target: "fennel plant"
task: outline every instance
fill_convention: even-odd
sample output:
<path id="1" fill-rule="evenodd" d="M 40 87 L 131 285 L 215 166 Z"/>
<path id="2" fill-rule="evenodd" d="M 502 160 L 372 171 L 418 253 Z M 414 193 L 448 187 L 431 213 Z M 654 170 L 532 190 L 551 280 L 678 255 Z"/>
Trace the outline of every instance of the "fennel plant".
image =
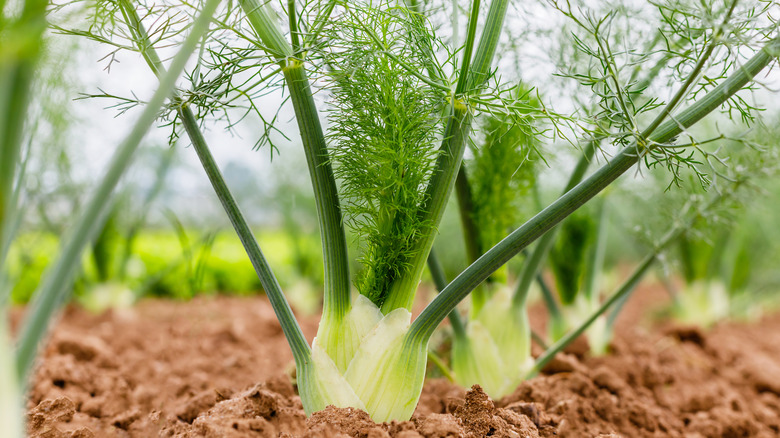
<path id="1" fill-rule="evenodd" d="M 456 190 L 468 261 L 474 263 L 486 249 L 493 246 L 519 222 L 520 213 L 538 197 L 535 185 L 539 158 L 537 133 L 531 117 L 519 120 L 494 115 L 485 117 L 480 126 L 484 139 L 480 147 L 472 146 L 472 158 L 460 169 L 456 182 Z M 509 274 L 505 266 L 472 292 L 468 318 L 462 328 L 457 322 L 453 322 L 451 363 L 454 379 L 465 388 L 478 383 L 491 396 L 507 393 L 516 387 L 518 377 L 526 374 L 532 366 L 530 337 L 513 339 L 517 333 L 531 333 L 528 319 L 512 317 L 510 281 Z M 446 282 L 437 286 L 443 290 Z"/>
<path id="2" fill-rule="evenodd" d="M 409 312 L 447 202 L 453 192 L 477 114 L 498 113 L 516 121 L 533 116 L 565 124 L 573 120 L 532 104 L 523 92 L 498 80 L 493 64 L 510 2 L 492 0 L 484 7 L 476 0 L 471 4 L 465 40 L 456 53 L 449 53 L 417 1 L 406 5 L 388 1 L 343 1 L 284 2 L 282 11 L 261 0 L 242 0 L 224 5 L 203 42 L 200 60 L 190 75 L 191 87 L 179 89 L 167 112 L 176 138 L 183 128 L 254 267 L 292 349 L 302 404 L 308 414 L 331 405 L 364 408 L 375 421 L 411 418 L 423 385 L 429 340 L 441 321 L 473 290 L 509 260 L 639 162 L 687 163 L 671 140 L 724 103 L 753 80 L 778 54 L 780 39 L 763 39 L 752 58 L 700 95 L 684 111 L 677 108 L 698 81 L 712 51 L 723 42 L 706 34 L 705 48 L 688 78 L 644 130 L 630 124 L 636 114 L 627 106 L 608 51 L 598 58 L 606 63 L 603 82 L 617 89 L 618 96 L 604 96 L 608 108 L 621 110 L 620 149 L 608 163 L 584 180 L 585 168 L 596 147 L 572 178 L 569 191 L 486 251 L 440 292 L 413 322 Z M 255 110 L 262 90 L 282 88 L 293 108 L 315 197 L 324 264 L 323 313 L 316 339 L 308 345 L 275 276 L 221 174 L 203 134 L 201 123 L 210 114 L 225 110 L 238 96 L 249 97 Z M 177 6 L 160 8 L 118 0 L 115 9 L 100 11 L 112 17 L 111 25 L 98 29 L 69 31 L 124 49 L 137 50 L 157 77 L 164 77 L 166 70 L 158 49 L 176 35 L 177 25 L 155 21 L 156 14 L 175 13 Z M 511 305 L 485 313 L 499 321 L 517 321 L 518 344 L 524 342 L 525 293 L 512 296 Z M 355 278 L 356 294 L 352 293 L 344 224 L 354 228 L 362 244 L 361 269 Z M 327 108 L 318 108 L 315 92 L 327 93 Z M 260 144 L 273 129 L 264 118 Z M 325 130 L 319 115 L 327 110 L 329 125 Z M 241 80 L 245 72 L 255 72 L 253 79 Z M 590 23 L 591 32 L 598 35 L 598 23 Z M 544 363 L 560 344 L 536 364 Z M 177 7 L 189 11 L 195 6 L 186 4 Z"/>
<path id="3" fill-rule="evenodd" d="M 677 245 L 682 274 L 685 284 L 685 290 L 674 294 L 674 307 L 673 311 L 677 319 L 685 323 L 703 327 L 707 327 L 729 316 L 729 292 L 723 280 L 721 269 L 726 267 L 720 262 L 725 259 L 726 248 L 730 235 L 723 227 L 702 226 L 705 220 L 701 219 L 698 229 L 709 228 L 710 234 L 715 239 L 708 239 L 695 232 L 687 233 L 680 238 Z"/>
<path id="4" fill-rule="evenodd" d="M 551 251 L 549 265 L 554 276 L 563 315 L 562 322 L 554 321 L 550 324 L 550 339 L 555 342 L 576 326 L 600 306 L 600 276 L 603 270 L 608 224 L 606 213 L 608 198 L 603 196 L 598 203 L 594 203 L 593 209 L 584 208 L 577 211 L 562 224 L 556 245 Z M 608 342 L 603 331 L 607 328 L 601 318 L 586 334 L 592 352 L 604 353 Z"/>
<path id="5" fill-rule="evenodd" d="M 577 50 L 589 60 L 587 72 L 573 72 L 569 76 L 593 90 L 598 105 L 591 137 L 584 140 L 583 155 L 570 177 L 562 199 L 579 190 L 607 167 L 602 168 L 580 185 L 597 147 L 608 139 L 615 145 L 625 147 L 619 156 L 633 148 L 646 147 L 648 140 L 663 143 L 676 138 L 663 129 L 679 122 L 678 116 L 671 114 L 683 98 L 700 93 L 699 76 L 704 68 L 716 69 L 724 60 L 715 56 L 718 46 L 731 44 L 746 29 L 753 12 L 767 12 L 759 6 L 749 6 L 744 11 L 736 10 L 736 2 L 726 4 L 723 8 L 699 11 L 701 19 L 715 23 L 710 31 L 681 39 L 684 45 L 704 44 L 690 74 L 683 78 L 671 100 L 663 106 L 659 99 L 642 95 L 658 73 L 675 62 L 678 55 L 668 50 L 648 72 L 641 72 L 637 67 L 623 80 L 619 77 L 626 68 L 618 62 L 626 54 L 613 51 L 610 47 L 616 37 L 610 33 L 615 12 L 610 11 L 602 17 L 585 8 L 574 10 L 571 5 L 552 2 L 584 36 L 574 33 Z M 511 298 L 505 293 L 496 295 L 489 304 L 479 304 L 491 310 L 464 331 L 454 331 L 452 361 L 455 378 L 465 386 L 480 382 L 494 398 L 506 395 L 527 375 L 522 369 L 529 367 L 531 337 L 525 305 L 531 283 L 535 279 L 555 240 L 555 232 L 550 232 L 542 238 L 524 262 L 517 288 Z M 556 253 L 561 259 L 553 265 L 564 309 L 579 308 L 576 315 L 565 316 L 555 303 L 548 293 L 544 297 L 550 311 L 553 340 L 560 338 L 571 328 L 579 326 L 575 332 L 581 332 L 595 322 L 591 329 L 595 351 L 602 352 L 606 347 L 616 313 L 598 318 L 607 308 L 600 305 L 596 280 L 604 249 L 598 237 L 588 246 L 589 236 L 604 235 L 584 216 L 571 218 L 563 226 L 564 234 Z M 643 160 L 653 166 L 661 164 L 669 168 L 675 182 L 680 181 L 682 168 L 690 167 L 703 182 L 706 178 L 692 155 L 675 145 L 668 149 L 660 144 L 654 155 L 652 145 Z M 481 227 L 467 223 L 475 217 L 469 190 L 458 190 L 464 225 L 467 249 L 477 247 L 478 234 L 472 231 Z M 679 28 L 671 5 L 661 7 L 663 26 L 650 48 L 673 35 Z M 647 272 L 648 264 L 644 265 L 619 288 L 617 295 L 627 295 L 641 276 Z M 750 105 L 729 103 L 748 118 L 751 111 Z M 645 113 L 654 114 L 647 128 L 639 129 L 639 122 Z M 558 341 L 549 351 L 564 347 L 567 343 Z M 641 80 L 641 73 L 649 73 L 647 78 Z M 481 315 L 478 306 L 471 312 Z M 535 219 L 543 216 L 547 210 L 543 210 Z M 694 139 L 690 145 L 699 148 Z M 684 112 L 693 110 L 698 102 Z"/>
<path id="6" fill-rule="evenodd" d="M 429 335 L 414 335 L 410 331 L 410 307 L 431 244 L 463 154 L 471 116 L 458 95 L 451 96 L 442 76 L 436 81 L 417 75 L 418 81 L 396 86 L 387 79 L 388 88 L 365 98 L 398 99 L 395 109 L 382 113 L 379 117 L 401 117 L 376 128 L 378 145 L 387 144 L 389 153 L 402 160 L 388 165 L 396 182 L 413 181 L 407 185 L 408 192 L 394 193 L 384 186 L 386 193 L 357 190 L 343 195 L 352 212 L 352 224 L 373 220 L 380 236 L 398 235 L 408 246 L 389 253 L 381 238 L 368 237 L 361 294 L 352 300 L 341 209 L 332 163 L 336 161 L 339 175 L 348 173 L 351 158 L 373 161 L 376 157 L 359 158 L 359 154 L 329 157 L 303 60 L 293 56 L 303 43 L 314 47 L 320 32 L 341 32 L 325 25 L 337 3 L 329 3 L 316 15 L 309 41 L 299 41 L 293 17 L 290 43 L 281 33 L 273 11 L 263 4 L 242 1 L 241 6 L 260 40 L 258 44 L 279 66 L 295 110 L 312 179 L 319 214 L 325 264 L 324 307 L 319 332 L 311 348 L 306 344 L 272 273 L 215 165 L 189 104 L 183 102 L 175 110 L 249 254 L 291 344 L 296 361 L 299 390 L 307 412 L 318 410 L 329 404 L 366 408 L 375 420 L 410 417 L 422 386 Z M 427 25 L 423 17 L 413 12 L 366 4 L 354 9 L 344 4 L 341 17 L 354 23 L 352 31 L 360 33 L 369 43 L 383 46 L 385 55 L 366 60 L 376 74 L 409 73 L 406 54 L 391 52 L 406 45 L 398 45 L 396 38 L 414 40 L 413 52 L 432 60 L 431 39 L 415 38 L 414 32 Z M 465 73 L 457 86 L 463 90 L 480 90 L 486 78 L 508 3 L 495 1 L 488 12 L 488 23 L 474 57 L 464 57 Z M 156 73 L 162 70 L 160 60 L 139 15 L 129 3 L 120 2 L 123 23 L 128 27 L 136 46 Z M 418 116 L 398 113 L 420 96 L 412 91 L 421 86 L 439 102 L 439 108 L 422 105 Z M 351 14 L 364 19 L 384 20 L 389 26 L 382 35 Z M 336 91 L 354 86 L 348 75 L 332 74 Z M 333 137 L 346 149 L 351 148 L 348 128 Z M 479 8 L 476 4 L 469 44 L 474 45 Z M 337 53 L 326 58 L 335 73 L 341 60 Z M 445 125 L 442 135 L 436 135 L 436 125 Z M 431 143 L 443 137 L 439 151 Z M 413 159 L 414 147 L 424 149 Z M 428 161 L 428 166 L 418 170 L 420 161 Z M 408 96 L 396 96 L 398 90 L 409 92 Z M 387 101 L 376 103 L 383 112 Z"/>
<path id="7" fill-rule="evenodd" d="M 682 287 L 673 291 L 672 310 L 674 317 L 685 323 L 707 328 L 738 313 L 737 306 L 749 303 L 760 283 L 756 275 L 762 259 L 770 257 L 771 243 L 765 238 L 766 232 L 753 212 L 767 195 L 762 185 L 777 172 L 777 146 L 755 134 L 749 135 L 757 140 L 747 140 L 751 147 L 739 151 L 733 144 L 726 147 L 731 151 L 732 169 L 724 170 L 723 175 L 717 175 L 717 179 L 741 181 L 749 190 L 743 190 L 739 193 L 729 193 L 728 200 L 710 215 L 698 218 L 696 224 L 675 242 L 675 250 L 672 259 L 682 277 Z M 697 190 L 692 190 L 694 199 L 702 197 Z"/>

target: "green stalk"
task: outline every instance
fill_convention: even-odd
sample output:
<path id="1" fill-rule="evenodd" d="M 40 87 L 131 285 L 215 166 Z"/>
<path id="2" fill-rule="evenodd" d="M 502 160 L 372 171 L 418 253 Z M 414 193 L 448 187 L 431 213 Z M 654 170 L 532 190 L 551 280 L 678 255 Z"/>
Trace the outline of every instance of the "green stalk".
<path id="1" fill-rule="evenodd" d="M 550 302 L 546 303 L 546 307 L 554 314 L 559 314 L 560 310 L 556 301 L 553 293 L 542 274 L 538 274 L 536 277 L 536 281 L 539 286 L 545 301 L 550 300 Z"/>
<path id="2" fill-rule="evenodd" d="M 435 249 L 431 249 L 427 261 L 429 269 L 435 285 L 438 291 L 442 291 L 447 285 L 447 280 L 442 266 L 436 254 Z M 453 332 L 456 337 L 465 337 L 465 326 L 456 308 L 447 316 L 453 329 Z"/>
<path id="3" fill-rule="evenodd" d="M 125 21 L 133 37 L 134 42 L 142 56 L 158 79 L 165 73 L 165 68 L 156 50 L 153 46 L 150 38 L 134 6 L 130 0 L 119 0 L 119 5 Z"/>
<path id="4" fill-rule="evenodd" d="M 648 146 L 633 144 L 623 149 L 609 162 L 581 183 L 554 202 L 488 251 L 480 259 L 465 270 L 456 278 L 433 300 L 413 323 L 409 335 L 428 339 L 437 326 L 456 305 L 478 285 L 521 250 L 559 223 L 572 212 L 589 200 L 637 163 L 639 159 L 661 144 L 670 140 L 717 108 L 748 83 L 780 54 L 780 37 L 775 37 L 755 55 L 724 81 L 672 120 L 660 125 L 648 141 Z"/>
<path id="5" fill-rule="evenodd" d="M 479 16 L 480 0 L 472 0 L 471 12 L 468 24 L 467 38 L 464 46 L 464 50 L 460 72 L 460 76 L 456 88 L 455 94 L 459 95 L 465 92 L 469 73 L 470 64 L 472 60 L 472 53 L 476 35 L 476 30 Z"/>
<path id="6" fill-rule="evenodd" d="M 184 105 L 178 110 L 184 126 L 208 177 L 247 253 L 253 266 L 270 301 L 293 353 L 296 363 L 301 367 L 310 357 L 310 350 L 305 338 L 273 272 L 263 254 L 253 234 L 228 188 L 201 132 L 194 116 L 188 105 Z"/>
<path id="7" fill-rule="evenodd" d="M 454 383 L 455 379 L 453 375 L 444 362 L 437 354 L 432 351 L 428 351 L 428 360 L 434 364 L 435 367 L 439 369 L 442 374 L 449 382 Z"/>
<path id="8" fill-rule="evenodd" d="M 99 230 L 105 217 L 112 193 L 122 175 L 131 164 L 133 156 L 145 134 L 157 118 L 160 108 L 173 91 L 176 80 L 183 71 L 187 61 L 195 49 L 198 42 L 207 29 L 212 16 L 219 4 L 219 0 L 208 0 L 205 4 L 202 12 L 194 21 L 189 34 L 171 63 L 170 70 L 161 77 L 160 85 L 150 100 L 129 134 L 116 151 L 100 184 L 86 205 L 70 235 L 63 240 L 64 244 L 52 268 L 47 273 L 35 294 L 27 317 L 24 322 L 20 332 L 16 361 L 17 371 L 20 382 L 26 382 L 32 367 L 38 347 L 48 329 L 54 312 L 68 299 L 74 273 L 79 264 L 81 254 L 84 248 Z"/>
<path id="9" fill-rule="evenodd" d="M 589 252 L 589 259 L 587 263 L 583 281 L 584 295 L 587 301 L 598 300 L 599 293 L 598 286 L 599 281 L 598 274 L 603 269 L 606 247 L 607 234 L 606 217 L 606 200 L 602 197 L 597 207 L 597 227 L 595 239 L 596 239 Z"/>
<path id="10" fill-rule="evenodd" d="M 421 222 L 431 224 L 434 231 L 440 223 L 448 200 L 453 190 L 471 128 L 473 116 L 468 106 L 453 95 L 440 152 L 429 184 L 426 190 L 426 202 L 420 209 Z M 461 75 L 469 74 L 466 91 L 475 90 L 483 85 L 491 65 L 501 32 L 508 5 L 508 0 L 492 0 L 487 19 L 469 73 L 461 71 Z M 433 231 L 417 239 L 413 246 L 413 251 L 409 263 L 410 269 L 394 282 L 389 297 L 382 306 L 382 312 L 386 314 L 396 308 L 411 309 L 415 289 L 420 280 L 425 263 L 437 233 Z"/>
<path id="11" fill-rule="evenodd" d="M 0 41 L 7 43 L 11 46 L 18 45 L 15 51 L 10 51 L 0 64 L 0 250 L 9 246 L 11 238 L 11 217 L 16 207 L 13 194 L 16 174 L 24 132 L 25 120 L 30 99 L 30 90 L 35 74 L 35 68 L 41 51 L 43 36 L 47 23 L 45 18 L 47 2 L 43 0 L 27 0 L 19 17 L 13 22 L 6 20 L 4 8 L 0 7 L 0 23 L 3 27 L 0 36 Z M 4 261 L 4 251 L 0 255 L 0 267 Z"/>
<path id="12" fill-rule="evenodd" d="M 350 280 L 346 240 L 337 188 L 322 129 L 306 73 L 300 61 L 292 60 L 282 69 L 295 112 L 311 177 L 318 213 L 319 225 L 323 243 L 324 276 L 325 280 L 324 293 L 323 314 L 341 319 L 350 308 Z"/>
<path id="13" fill-rule="evenodd" d="M 531 333 L 531 338 L 533 342 L 538 343 L 536 344 L 544 350 L 547 350 L 549 347 L 546 342 L 544 338 L 543 338 L 537 333 L 532 330 Z"/>
<path id="14" fill-rule="evenodd" d="M 290 29 L 291 41 L 292 49 L 296 54 L 300 49 L 299 34 L 295 4 L 295 0 L 288 0 L 288 21 Z"/>
<path id="15" fill-rule="evenodd" d="M 456 196 L 458 203 L 460 217 L 462 225 L 467 258 L 469 263 L 473 263 L 483 254 L 483 250 L 479 236 L 479 229 L 474 218 L 475 210 L 473 196 L 467 173 L 465 166 L 461 165 L 456 179 L 455 186 Z"/>
<path id="16" fill-rule="evenodd" d="M 487 79 L 493 62 L 494 56 L 501 34 L 509 3 L 509 1 L 503 0 L 492 0 L 476 53 L 469 72 L 468 82 L 462 92 L 465 93 L 481 88 Z"/>
<path id="17" fill-rule="evenodd" d="M 278 318 L 292 351 L 297 364 L 304 364 L 310 357 L 310 349 L 279 285 L 239 207 L 229 190 L 211 154 L 207 143 L 200 130 L 196 118 L 187 104 L 182 104 L 177 111 L 190 140 L 213 187 L 245 249 Z M 152 70 L 159 78 L 165 74 L 165 69 L 155 49 L 151 46 L 148 35 L 135 10 L 127 0 L 121 0 L 122 13 L 131 25 L 131 29 L 136 39 L 136 44 Z"/>
<path id="18" fill-rule="evenodd" d="M 28 152 L 24 160 L 20 163 L 18 173 L 15 180 L 10 197 L 10 209 L 5 212 L 6 216 L 0 219 L 0 273 L 5 262 L 15 235 L 22 223 L 23 215 L 19 213 L 19 201 L 23 187 L 23 182 L 25 181 L 29 162 L 31 156 L 29 153 L 29 142 L 28 145 Z M 1 307 L 10 294 L 0 294 L 0 307 Z M 2 290 L 2 285 L 0 285 L 0 290 Z M 3 279 L 0 279 L 1 284 Z"/>
<path id="19" fill-rule="evenodd" d="M 542 297 L 546 308 L 548 311 L 549 320 L 548 325 L 552 328 L 551 333 L 560 333 L 565 330 L 566 323 L 553 292 L 549 287 L 542 277 L 541 273 L 536 275 L 536 278 L 541 290 Z"/>
<path id="20" fill-rule="evenodd" d="M 467 260 L 469 264 L 474 263 L 483 253 L 483 249 L 478 226 L 475 220 L 475 207 L 472 192 L 465 165 L 462 162 L 455 183 L 455 190 L 458 206 L 466 252 Z M 488 291 L 483 287 L 478 287 L 472 292 L 471 299 L 471 303 L 470 314 L 475 317 L 489 298 Z M 491 280 L 490 276 L 487 280 L 489 284 Z"/>
<path id="21" fill-rule="evenodd" d="M 291 58 L 294 49 L 286 41 L 275 23 L 264 8 L 255 0 L 241 0 L 240 3 L 253 27 L 265 45 L 269 55 L 284 54 L 278 60 L 283 72 L 294 109 L 305 153 L 317 207 L 320 232 L 323 243 L 324 281 L 324 293 L 323 314 L 340 321 L 351 307 L 347 246 L 337 188 L 323 132 L 307 75 L 301 61 Z"/>
<path id="22" fill-rule="evenodd" d="M 18 206 L 18 202 L 21 186 L 17 185 L 15 192 L 11 195 L 11 199 L 9 203 L 10 207 L 9 211 L 6 211 L 6 217 L 0 221 L 0 273 L 4 265 L 16 232 L 21 224 L 22 220 L 22 216 L 19 212 Z M 24 177 L 25 172 L 24 163 L 16 182 L 20 184 Z M 7 294 L 0 294 L 0 307 L 9 298 L 10 292 Z"/>
<path id="23" fill-rule="evenodd" d="M 606 326 L 605 331 L 610 334 L 613 333 L 615 323 L 620 312 L 630 297 L 632 292 L 630 292 L 619 299 L 618 299 L 612 307 L 607 315 L 606 320 Z"/>
<path id="24" fill-rule="evenodd" d="M 264 45 L 263 50 L 271 56 L 275 57 L 277 62 L 283 66 L 287 58 L 294 55 L 294 51 L 293 47 L 284 37 L 276 19 L 273 15 L 273 11 L 269 11 L 268 6 L 266 6 L 264 0 L 239 0 L 239 4 L 244 11 L 252 27 L 260 38 Z"/>

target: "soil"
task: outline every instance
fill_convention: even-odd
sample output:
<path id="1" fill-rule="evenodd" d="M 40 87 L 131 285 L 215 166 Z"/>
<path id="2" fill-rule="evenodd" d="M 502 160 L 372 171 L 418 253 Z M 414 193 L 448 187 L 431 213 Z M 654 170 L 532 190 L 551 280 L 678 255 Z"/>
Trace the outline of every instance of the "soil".
<path id="1" fill-rule="evenodd" d="M 42 359 L 32 381 L 28 410 L 29 434 L 34 437 L 297 437 L 513 437 L 780 437 L 780 314 L 751 323 L 725 323 L 706 332 L 690 327 L 648 324 L 648 311 L 665 299 L 658 287 L 644 287 L 632 298 L 621 318 L 610 356 L 588 357 L 585 342 L 578 342 L 551 362 L 540 376 L 521 384 L 514 393 L 501 400 L 490 400 L 477 385 L 467 391 L 439 378 L 427 380 L 419 405 L 411 421 L 375 424 L 364 411 L 331 407 L 306 419 L 292 381 L 292 356 L 266 298 L 199 297 L 187 303 L 147 299 L 134 308 L 94 315 L 73 307 L 67 309 L 42 355 Z M 304 317 L 301 325 L 309 340 L 315 334 L 317 317 Z M 531 315 L 534 324 L 541 333 L 543 321 L 541 307 Z"/>

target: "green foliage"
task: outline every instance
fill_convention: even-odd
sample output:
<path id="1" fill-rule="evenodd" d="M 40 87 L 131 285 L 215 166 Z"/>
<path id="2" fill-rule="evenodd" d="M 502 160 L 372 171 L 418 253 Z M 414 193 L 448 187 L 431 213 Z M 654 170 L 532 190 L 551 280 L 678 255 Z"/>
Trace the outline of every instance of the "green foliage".
<path id="1" fill-rule="evenodd" d="M 58 245 L 58 239 L 54 235 L 42 233 L 22 233 L 15 238 L 9 252 L 5 268 L 9 282 L 12 286 L 10 298 L 12 303 L 21 304 L 28 302 L 39 283 L 45 269 L 51 261 Z"/>
<path id="2" fill-rule="evenodd" d="M 144 230 L 137 237 L 131 250 L 127 275 L 122 281 L 133 293 L 134 297 L 151 296 L 185 299 L 204 293 L 218 293 L 248 295 L 262 293 L 262 287 L 240 243 L 235 237 L 222 233 L 216 234 L 206 253 L 203 247 L 212 233 L 203 234 L 187 229 L 188 236 L 195 236 L 188 249 L 183 248 L 179 236 L 169 231 Z M 45 233 L 23 233 L 16 238 L 8 257 L 7 272 L 9 282 L 14 286 L 11 290 L 11 301 L 16 304 L 27 304 L 57 248 L 59 240 L 56 235 Z M 321 266 L 313 267 L 310 276 L 303 276 L 296 267 L 297 254 L 292 244 L 296 240 L 300 250 L 312 258 L 318 250 L 317 239 L 308 233 L 294 238 L 283 232 L 265 232 L 261 241 L 269 251 L 271 263 L 278 267 L 281 284 L 291 287 L 303 279 L 322 278 Z M 116 277 L 102 278 L 93 255 L 85 255 L 82 260 L 83 271 L 76 283 L 76 292 L 81 302 L 89 302 L 92 288 L 105 281 L 116 282 Z M 119 245 L 108 255 L 108 259 L 116 259 L 124 254 L 124 245 Z M 200 273 L 194 282 L 194 271 L 199 269 Z"/>
<path id="3" fill-rule="evenodd" d="M 185 257 L 179 239 L 169 232 L 147 232 L 140 235 L 135 247 L 138 260 L 144 267 L 142 277 L 150 279 L 143 283 L 147 293 L 157 296 L 188 298 L 201 293 L 221 293 L 247 295 L 263 291 L 258 278 L 240 243 L 235 237 L 222 233 L 215 236 L 206 257 L 199 260 L 197 254 L 202 252 L 198 247 L 205 242 L 202 237 L 195 240 L 193 249 L 196 255 L 189 259 Z M 261 241 L 268 250 L 270 261 L 274 266 L 279 266 L 278 274 L 283 285 L 292 287 L 301 277 L 294 267 L 294 253 L 291 245 L 292 237 L 283 233 L 269 233 L 265 232 Z M 316 240 L 312 235 L 298 237 L 301 245 L 313 251 L 316 247 Z M 199 282 L 190 287 L 185 286 L 191 284 L 191 275 L 197 264 L 200 266 L 201 273 Z"/>
<path id="4" fill-rule="evenodd" d="M 482 120 L 480 131 L 485 134 L 481 148 L 471 143 L 472 159 L 467 162 L 474 205 L 473 218 L 479 229 L 480 248 L 491 248 L 519 223 L 523 213 L 531 210 L 528 206 L 534 204 L 532 195 L 536 182 L 535 160 L 541 159 L 533 156 L 538 146 L 538 141 L 532 119 L 513 119 L 500 115 L 486 115 Z M 524 95 L 529 92 L 519 91 Z"/>
<path id="5" fill-rule="evenodd" d="M 415 76 L 410 75 L 403 63 L 436 69 L 431 53 L 433 43 L 423 21 L 412 12 L 381 3 L 357 8 L 341 20 L 335 20 L 331 31 L 333 50 L 327 58 L 332 86 L 330 137 L 336 176 L 341 180 L 341 190 L 347 222 L 363 242 L 363 271 L 357 282 L 358 290 L 380 307 L 386 298 L 392 281 L 407 271 L 413 243 L 419 235 L 430 233 L 432 224 L 421 221 L 417 213 L 425 198 L 425 187 L 434 165 L 437 153 L 434 143 L 440 130 L 440 115 L 443 103 L 438 92 Z M 375 35 L 384 50 L 378 50 L 369 43 Z"/>

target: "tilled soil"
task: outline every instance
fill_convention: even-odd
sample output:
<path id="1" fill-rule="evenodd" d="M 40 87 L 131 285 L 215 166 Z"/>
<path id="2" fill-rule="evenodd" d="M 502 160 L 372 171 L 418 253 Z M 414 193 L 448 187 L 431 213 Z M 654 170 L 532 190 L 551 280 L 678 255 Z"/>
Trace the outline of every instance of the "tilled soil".
<path id="1" fill-rule="evenodd" d="M 419 405 L 411 421 L 376 424 L 362 410 L 329 408 L 306 419 L 290 377 L 293 369 L 291 353 L 266 298 L 197 298 L 189 302 L 147 300 L 132 309 L 95 315 L 70 307 L 56 328 L 33 379 L 28 407 L 31 437 L 253 437 L 300 436 L 323 437 L 583 437 L 612 436 L 641 437 L 780 437 L 780 314 L 749 324 L 725 323 L 707 332 L 679 326 L 655 326 L 651 331 L 636 322 L 660 296 L 658 290 L 642 292 L 629 303 L 608 357 L 589 358 L 581 342 L 556 358 L 540 376 L 520 385 L 513 395 L 492 402 L 477 386 L 467 391 L 439 378 L 427 381 Z M 303 318 L 302 327 L 309 340 L 316 332 L 316 318 Z"/>

